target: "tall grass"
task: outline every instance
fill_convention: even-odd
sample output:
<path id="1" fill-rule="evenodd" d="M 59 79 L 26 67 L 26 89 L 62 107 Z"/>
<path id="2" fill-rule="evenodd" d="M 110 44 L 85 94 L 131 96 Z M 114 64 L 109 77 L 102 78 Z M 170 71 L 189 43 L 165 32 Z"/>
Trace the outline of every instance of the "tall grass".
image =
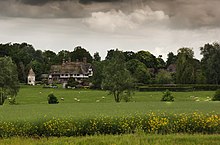
<path id="1" fill-rule="evenodd" d="M 143 133 L 134 133 L 136 134 L 118 135 L 97 135 L 93 136 L 77 137 L 62 137 L 56 138 L 58 137 L 42 138 L 34 138 L 16 137 L 4 139 L 0 139 L 0 144 L 11 145 L 38 145 L 42 144 L 47 145 L 65 145 L 69 144 L 74 145 L 219 145 L 220 141 L 220 135 L 203 135 L 199 134 L 195 135 L 182 134 L 162 135 L 147 135 Z"/>

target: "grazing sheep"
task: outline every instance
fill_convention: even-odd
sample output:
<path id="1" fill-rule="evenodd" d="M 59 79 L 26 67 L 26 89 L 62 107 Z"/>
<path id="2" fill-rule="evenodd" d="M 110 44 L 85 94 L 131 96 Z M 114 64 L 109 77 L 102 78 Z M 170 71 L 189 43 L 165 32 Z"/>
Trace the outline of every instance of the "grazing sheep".
<path id="1" fill-rule="evenodd" d="M 104 95 L 102 98 L 103 99 L 105 99 Z"/>
<path id="2" fill-rule="evenodd" d="M 61 98 L 62 101 L 64 101 L 64 98 Z"/>
<path id="3" fill-rule="evenodd" d="M 97 103 L 101 101 L 100 100 L 96 100 Z"/>

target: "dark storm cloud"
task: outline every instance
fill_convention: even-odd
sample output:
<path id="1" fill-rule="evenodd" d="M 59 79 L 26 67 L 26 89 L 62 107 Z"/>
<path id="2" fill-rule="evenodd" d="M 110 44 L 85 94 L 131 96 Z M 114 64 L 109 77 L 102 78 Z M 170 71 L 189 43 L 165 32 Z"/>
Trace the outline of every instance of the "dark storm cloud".
<path id="1" fill-rule="evenodd" d="M 16 0 L 19 2 L 24 4 L 33 5 L 42 5 L 46 4 L 50 2 L 59 1 L 66 1 L 64 0 Z"/>
<path id="2" fill-rule="evenodd" d="M 220 9 L 218 8 L 220 4 L 220 0 L 0 0 L 0 16 L 7 17 L 18 17 L 41 18 L 83 18 L 91 16 L 92 13 L 97 12 L 107 12 L 113 9 L 117 10 L 121 10 L 125 15 L 131 13 L 136 9 L 141 9 L 147 5 L 154 11 L 162 11 L 169 16 L 171 27 L 180 28 L 188 28 L 211 27 L 220 27 Z"/>
<path id="3" fill-rule="evenodd" d="M 120 2 L 120 0 L 79 0 L 80 3 L 85 4 L 91 4 L 93 2 L 101 2 L 99 3 L 104 2 Z"/>
<path id="4" fill-rule="evenodd" d="M 59 2 L 69 1 L 78 2 L 82 4 L 90 4 L 94 2 L 101 2 L 99 3 L 104 2 L 117 2 L 121 0 L 16 0 L 18 1 L 25 4 L 34 5 L 42 5 L 52 2 L 56 1 Z"/>

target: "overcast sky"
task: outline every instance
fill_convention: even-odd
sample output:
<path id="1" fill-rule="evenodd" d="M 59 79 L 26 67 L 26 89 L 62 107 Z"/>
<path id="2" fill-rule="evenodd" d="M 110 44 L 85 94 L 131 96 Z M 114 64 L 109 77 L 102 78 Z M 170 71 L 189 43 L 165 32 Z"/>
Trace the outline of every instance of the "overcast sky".
<path id="1" fill-rule="evenodd" d="M 57 52 L 61 50 L 67 50 L 72 51 L 75 47 L 80 45 L 89 51 L 92 56 L 95 52 L 99 52 L 103 60 L 106 55 L 108 50 L 115 48 L 125 51 L 132 51 L 136 52 L 142 50 L 150 51 L 156 56 L 163 55 L 164 60 L 169 52 L 173 52 L 176 54 L 178 49 L 182 47 L 188 47 L 193 48 L 196 58 L 200 59 L 200 47 L 207 43 L 219 42 L 220 34 L 220 0 L 0 0 L 0 43 L 17 42 L 19 43 L 26 42 L 33 45 L 35 49 L 50 50 Z"/>

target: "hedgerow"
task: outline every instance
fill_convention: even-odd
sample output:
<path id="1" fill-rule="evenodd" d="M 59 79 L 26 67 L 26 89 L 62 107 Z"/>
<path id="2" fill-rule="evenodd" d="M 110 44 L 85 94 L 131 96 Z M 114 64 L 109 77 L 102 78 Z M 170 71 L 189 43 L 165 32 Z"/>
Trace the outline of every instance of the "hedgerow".
<path id="1" fill-rule="evenodd" d="M 117 134 L 134 133 L 138 130 L 150 134 L 162 134 L 183 133 L 187 133 L 192 134 L 196 133 L 211 134 L 220 134 L 220 115 L 214 114 L 204 114 L 196 112 L 189 114 L 164 114 L 166 113 L 159 114 L 151 113 L 143 115 L 138 114 L 134 115 L 130 115 L 122 117 L 115 117 L 103 116 L 91 118 L 78 119 L 68 118 L 67 119 L 51 118 L 52 119 L 45 118 L 35 122 L 22 121 L 10 122 L 0 122 L 0 137 L 5 138 L 15 136 L 22 136 L 26 137 L 31 136 L 41 136 L 45 137 L 54 136 L 79 136 L 101 134 Z"/>
<path id="2" fill-rule="evenodd" d="M 214 91 L 218 89 L 220 89 L 220 85 L 204 84 L 150 84 L 152 85 L 139 86 L 136 88 L 140 91 L 164 91 L 168 89 L 168 90 L 173 91 L 183 91 L 181 92 L 188 91 Z"/>

